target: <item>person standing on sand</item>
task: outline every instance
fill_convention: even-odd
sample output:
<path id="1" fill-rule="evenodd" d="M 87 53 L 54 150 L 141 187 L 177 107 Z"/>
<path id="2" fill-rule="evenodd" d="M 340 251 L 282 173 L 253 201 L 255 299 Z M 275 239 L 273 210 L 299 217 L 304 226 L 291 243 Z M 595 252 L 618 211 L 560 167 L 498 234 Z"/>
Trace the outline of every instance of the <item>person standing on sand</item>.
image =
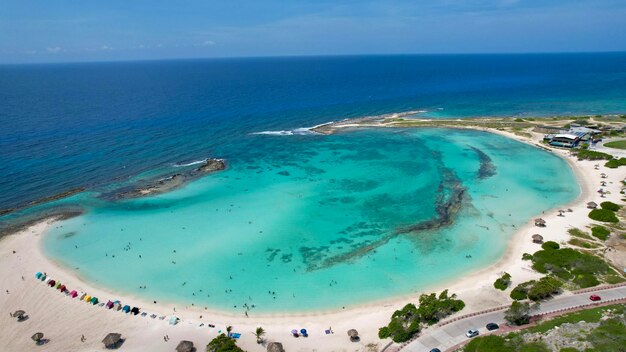
<path id="1" fill-rule="evenodd" d="M 86 340 L 84 336 L 85 335 L 81 335 L 81 341 L 83 344 Z"/>

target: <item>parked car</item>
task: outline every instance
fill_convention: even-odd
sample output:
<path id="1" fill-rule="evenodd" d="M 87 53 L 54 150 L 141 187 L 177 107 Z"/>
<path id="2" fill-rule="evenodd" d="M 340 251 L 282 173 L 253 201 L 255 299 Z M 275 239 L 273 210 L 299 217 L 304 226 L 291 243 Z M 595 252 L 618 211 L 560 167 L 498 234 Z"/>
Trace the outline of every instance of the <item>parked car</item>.
<path id="1" fill-rule="evenodd" d="M 441 352 L 441 350 L 437 348 L 434 348 L 429 351 L 431 352 Z"/>
<path id="2" fill-rule="evenodd" d="M 478 330 L 474 329 L 470 329 L 467 333 L 466 331 L 466 337 L 471 338 L 479 335 L 479 334 Z"/>
<path id="3" fill-rule="evenodd" d="M 601 297 L 597 295 L 593 294 L 595 295 L 592 295 L 588 298 L 592 301 L 600 301 L 601 299 Z"/>
<path id="4" fill-rule="evenodd" d="M 499 325 L 495 323 L 488 323 L 486 326 L 487 330 L 491 331 L 499 329 Z"/>

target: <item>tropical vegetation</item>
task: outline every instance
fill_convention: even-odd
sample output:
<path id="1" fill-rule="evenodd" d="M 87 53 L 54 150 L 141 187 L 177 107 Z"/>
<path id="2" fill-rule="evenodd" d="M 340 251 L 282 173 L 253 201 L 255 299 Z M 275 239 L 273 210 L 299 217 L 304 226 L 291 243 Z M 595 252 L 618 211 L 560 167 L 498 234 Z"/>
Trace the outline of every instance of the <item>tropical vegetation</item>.
<path id="1" fill-rule="evenodd" d="M 610 234 L 610 230 L 605 227 L 598 225 L 591 227 L 592 235 L 593 236 L 603 241 L 607 240 Z"/>
<path id="2" fill-rule="evenodd" d="M 539 301 L 551 297 L 560 293 L 563 283 L 559 280 L 550 276 L 545 276 L 538 280 L 531 280 L 520 284 L 513 289 L 510 295 L 510 297 L 516 300 L 523 300 L 528 298 L 533 301 Z"/>
<path id="3" fill-rule="evenodd" d="M 463 309 L 465 304 L 462 300 L 456 299 L 456 294 L 448 295 L 448 290 L 445 290 L 437 296 L 435 292 L 428 295 L 422 294 L 419 299 L 419 306 L 409 303 L 400 310 L 394 312 L 388 325 L 379 329 L 379 336 L 381 339 L 390 338 L 395 342 L 405 342 L 419 332 L 423 323 L 431 325 L 448 316 Z"/>
<path id="4" fill-rule="evenodd" d="M 602 222 L 606 222 L 615 223 L 619 222 L 619 220 L 613 211 L 606 209 L 592 209 L 588 215 L 591 219 Z"/>
<path id="5" fill-rule="evenodd" d="M 503 275 L 494 282 L 494 286 L 495 288 L 503 291 L 507 289 L 510 286 L 511 282 L 511 275 L 505 272 Z"/>
<path id="6" fill-rule="evenodd" d="M 235 340 L 229 337 L 222 333 L 218 336 L 209 342 L 209 343 L 206 347 L 206 352 L 246 352 L 238 347 Z"/>
<path id="7" fill-rule="evenodd" d="M 572 284 L 580 288 L 597 286 L 600 282 L 598 277 L 615 273 L 601 258 L 569 248 L 562 248 L 560 249 L 545 249 L 537 252 L 532 255 L 533 269 L 544 274 L 549 274 L 559 279 Z"/>

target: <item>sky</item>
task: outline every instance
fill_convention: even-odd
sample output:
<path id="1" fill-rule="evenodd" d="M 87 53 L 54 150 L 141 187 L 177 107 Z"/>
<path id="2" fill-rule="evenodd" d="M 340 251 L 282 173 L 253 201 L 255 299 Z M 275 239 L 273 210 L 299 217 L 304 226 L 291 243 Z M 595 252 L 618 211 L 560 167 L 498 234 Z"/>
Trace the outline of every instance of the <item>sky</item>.
<path id="1" fill-rule="evenodd" d="M 0 0 L 0 63 L 141 60 L 184 58 L 318 55 L 474 53 L 626 51 L 626 0 L 256 0 L 188 0 L 184 1 L 144 0 Z"/>

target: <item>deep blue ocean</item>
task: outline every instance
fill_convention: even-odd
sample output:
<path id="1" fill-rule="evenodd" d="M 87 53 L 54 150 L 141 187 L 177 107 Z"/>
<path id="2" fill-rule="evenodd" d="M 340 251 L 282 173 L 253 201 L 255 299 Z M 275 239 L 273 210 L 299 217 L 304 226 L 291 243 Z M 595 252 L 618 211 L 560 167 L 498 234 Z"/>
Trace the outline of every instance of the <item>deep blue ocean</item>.
<path id="1" fill-rule="evenodd" d="M 170 171 L 175 164 L 212 157 L 236 160 L 242 148 L 254 148 L 251 132 L 289 130 L 345 118 L 424 109 L 423 117 L 463 117 L 493 115 L 517 116 L 618 113 L 626 113 L 626 53 L 599 54 L 458 55 L 315 57 L 186 60 L 170 61 L 0 66 L 0 163 L 3 167 L 0 182 L 0 209 L 9 208 L 46 196 L 83 186 L 96 190 L 114 181 L 125 180 L 143 172 Z"/>

